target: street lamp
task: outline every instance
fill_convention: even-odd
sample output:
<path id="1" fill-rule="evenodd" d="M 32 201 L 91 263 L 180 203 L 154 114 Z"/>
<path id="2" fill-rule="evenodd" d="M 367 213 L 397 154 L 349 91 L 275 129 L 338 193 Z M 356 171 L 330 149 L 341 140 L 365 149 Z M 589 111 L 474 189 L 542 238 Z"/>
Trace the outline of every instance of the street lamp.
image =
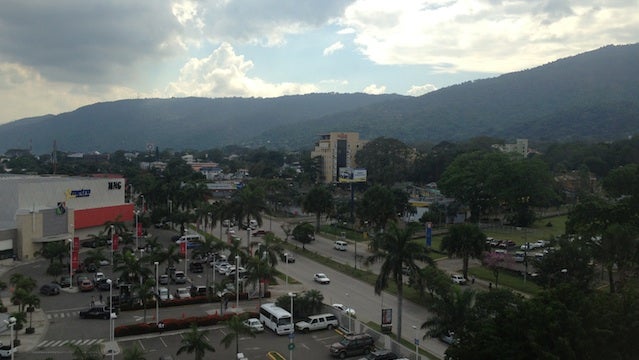
<path id="1" fill-rule="evenodd" d="M 251 233 L 250 235 L 251 229 L 250 227 L 247 227 L 247 251 L 249 250 L 250 244 L 250 239 Z M 249 253 L 250 255 L 250 250 Z"/>
<path id="2" fill-rule="evenodd" d="M 289 259 L 289 254 L 287 253 L 284 254 L 285 257 L 287 270 L 286 273 L 286 289 L 288 289 L 288 275 Z"/>
<path id="3" fill-rule="evenodd" d="M 349 319 L 349 326 L 348 330 L 349 334 L 352 333 L 352 324 L 351 326 L 352 321 L 352 317 L 351 315 L 352 311 L 347 310 L 350 309 L 349 304 L 349 299 L 348 301 L 349 294 L 347 293 L 345 293 L 346 298 L 345 309 L 347 309 L 346 313 Z"/>
<path id="4" fill-rule="evenodd" d="M 419 358 L 419 341 L 418 337 L 417 326 L 413 325 L 412 327 L 414 331 L 414 335 L 415 351 L 415 359 L 418 360 Z"/>
<path id="5" fill-rule="evenodd" d="M 114 225 L 110 225 L 111 233 L 111 253 L 110 251 L 111 259 L 110 257 L 111 266 L 114 267 L 113 261 L 114 245 L 115 247 L 114 238 L 115 238 Z"/>
<path id="6" fill-rule="evenodd" d="M 17 319 L 13 316 L 8 318 L 8 320 L 4 320 L 5 324 L 6 323 L 10 330 L 10 347 L 11 359 L 13 360 L 14 358 L 14 341 L 13 339 L 14 327 L 17 321 Z"/>
<path id="7" fill-rule="evenodd" d="M 114 318 L 113 313 L 114 309 L 113 308 L 113 301 L 112 303 L 113 297 L 112 293 L 113 287 L 113 283 L 111 279 L 107 279 L 106 281 L 109 286 L 109 340 L 112 347 L 114 340 L 114 324 L 113 322 Z M 112 349 L 111 352 L 111 358 L 114 359 L 115 357 L 115 353 Z"/>
<path id="8" fill-rule="evenodd" d="M 159 318 L 159 276 L 158 267 L 159 263 L 160 262 L 156 261 L 154 263 L 155 267 L 156 283 L 155 287 L 156 289 L 156 324 L 159 324 L 160 319 Z"/>
<path id="9" fill-rule="evenodd" d="M 293 299 L 296 297 L 296 293 L 292 292 L 289 292 L 288 295 L 290 298 L 291 319 L 291 336 L 289 336 L 290 341 L 288 342 L 292 345 L 293 341 L 294 336 L 293 336 L 295 328 L 294 317 Z M 295 346 L 289 345 L 289 360 L 293 360 L 293 347 Z"/>
<path id="10" fill-rule="evenodd" d="M 70 244 L 70 249 L 69 274 L 69 283 L 70 281 L 69 287 L 70 291 L 73 287 L 73 242 L 73 238 L 69 239 L 68 240 Z"/>
<path id="11" fill-rule="evenodd" d="M 236 311 L 239 307 L 239 257 L 237 254 L 235 257 L 236 262 L 235 271 L 235 276 L 236 284 L 235 288 L 236 296 Z"/>
<path id="12" fill-rule="evenodd" d="M 136 252 L 139 248 L 139 244 L 138 231 L 138 220 L 139 210 L 134 210 L 135 218 L 135 234 Z"/>

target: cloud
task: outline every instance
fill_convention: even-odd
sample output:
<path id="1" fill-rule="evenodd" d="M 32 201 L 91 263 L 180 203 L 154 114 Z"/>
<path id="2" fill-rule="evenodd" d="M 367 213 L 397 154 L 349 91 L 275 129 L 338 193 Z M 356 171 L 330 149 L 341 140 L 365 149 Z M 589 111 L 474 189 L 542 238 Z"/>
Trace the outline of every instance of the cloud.
<path id="1" fill-rule="evenodd" d="M 437 87 L 431 84 L 426 84 L 422 85 L 413 85 L 407 92 L 408 95 L 413 96 L 420 96 L 433 91 L 437 90 Z"/>
<path id="2" fill-rule="evenodd" d="M 323 50 L 323 55 L 325 56 L 333 54 L 335 52 L 344 48 L 344 46 L 341 41 L 339 41 L 332 44 L 328 47 Z"/>
<path id="3" fill-rule="evenodd" d="M 359 50 L 373 62 L 386 65 L 407 64 L 426 65 L 455 72 L 465 71 L 501 73 L 528 68 L 613 43 L 619 44 L 634 43 L 639 36 L 639 9 L 636 1 L 622 0 L 603 2 L 596 0 L 585 0 L 577 2 L 565 0 L 521 1 L 467 0 L 411 0 L 396 2 L 377 0 L 359 0 L 347 8 L 340 24 L 344 29 L 355 29 L 354 41 Z"/>
<path id="4" fill-rule="evenodd" d="M 363 92 L 369 94 L 373 94 L 377 95 L 378 94 L 382 94 L 386 91 L 386 87 L 384 86 L 379 86 L 375 84 L 373 84 L 366 86 L 363 90 Z"/>
<path id="5" fill-rule="evenodd" d="M 236 96 L 247 97 L 274 97 L 291 94 L 302 94 L 316 92 L 317 86 L 310 84 L 301 84 L 289 82 L 275 83 L 269 83 L 257 77 L 251 77 L 247 74 L 253 69 L 253 61 L 245 60 L 244 56 L 235 54 L 233 47 L 227 43 L 223 43 L 206 58 L 193 58 L 182 67 L 178 80 L 170 83 L 165 92 L 167 96 L 187 96 L 220 97 Z"/>

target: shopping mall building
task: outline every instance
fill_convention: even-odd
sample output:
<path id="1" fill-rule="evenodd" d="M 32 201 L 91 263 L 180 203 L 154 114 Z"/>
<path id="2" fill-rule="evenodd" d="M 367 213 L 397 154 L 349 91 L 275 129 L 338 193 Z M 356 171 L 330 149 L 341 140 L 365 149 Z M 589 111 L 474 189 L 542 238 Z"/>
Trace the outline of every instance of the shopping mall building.
<path id="1" fill-rule="evenodd" d="M 13 256 L 23 260 L 32 259 L 45 243 L 59 241 L 66 241 L 75 237 L 86 240 L 90 234 L 98 235 L 104 228 L 104 224 L 109 221 L 131 222 L 134 216 L 132 203 L 125 203 L 125 179 L 117 175 L 105 177 L 71 177 L 54 175 L 48 176 L 0 175 L 0 258 L 9 258 Z"/>

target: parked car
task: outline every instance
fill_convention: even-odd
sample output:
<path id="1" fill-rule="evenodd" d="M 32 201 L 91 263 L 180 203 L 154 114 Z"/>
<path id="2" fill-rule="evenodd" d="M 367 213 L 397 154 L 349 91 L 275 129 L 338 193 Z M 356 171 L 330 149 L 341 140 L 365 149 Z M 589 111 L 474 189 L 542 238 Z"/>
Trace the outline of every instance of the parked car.
<path id="1" fill-rule="evenodd" d="M 185 284 L 186 282 L 186 276 L 184 272 L 182 271 L 175 271 L 173 276 L 173 280 L 175 284 Z"/>
<path id="2" fill-rule="evenodd" d="M 332 307 L 339 310 L 344 313 L 351 316 L 355 316 L 356 315 L 356 311 L 352 308 L 345 306 L 346 305 L 335 303 L 337 304 L 332 304 Z"/>
<path id="3" fill-rule="evenodd" d="M 449 331 L 441 336 L 440 335 L 440 340 L 445 343 L 451 345 L 457 341 L 457 340 L 454 333 Z"/>
<path id="4" fill-rule="evenodd" d="M 103 304 L 97 305 L 86 310 L 80 311 L 79 315 L 81 319 L 103 319 L 107 320 L 111 318 L 116 319 L 117 315 L 116 311 Z"/>
<path id="5" fill-rule="evenodd" d="M 326 314 L 312 315 L 299 322 L 295 323 L 295 327 L 298 331 L 307 332 L 316 330 L 329 329 L 329 330 L 339 326 L 339 322 L 335 315 L 328 313 Z"/>
<path id="6" fill-rule="evenodd" d="M 173 300 L 173 295 L 171 295 L 168 288 L 164 287 L 159 287 L 158 290 L 158 296 L 160 301 L 164 301 Z"/>
<path id="7" fill-rule="evenodd" d="M 43 295 L 51 296 L 60 294 L 60 286 L 57 284 L 52 283 L 50 284 L 45 284 L 41 286 L 39 292 Z"/>
<path id="8" fill-rule="evenodd" d="M 200 296 L 206 296 L 207 294 L 207 290 L 206 286 L 200 286 L 192 285 L 190 289 L 190 293 L 191 297 Z"/>
<path id="9" fill-rule="evenodd" d="M 259 319 L 255 318 L 249 318 L 243 322 L 243 325 L 250 329 L 253 332 L 260 332 L 264 331 L 264 328 Z"/>
<path id="10" fill-rule="evenodd" d="M 201 273 L 204 271 L 203 264 L 200 262 L 191 262 L 189 265 L 189 270 L 194 273 Z"/>
<path id="11" fill-rule="evenodd" d="M 100 280 L 95 282 L 95 287 L 103 291 L 108 291 L 111 289 L 111 285 L 106 281 L 108 280 L 104 278 Z"/>
<path id="12" fill-rule="evenodd" d="M 369 353 L 369 352 L 374 350 L 374 339 L 369 334 L 363 333 L 364 334 L 345 335 L 341 341 L 332 344 L 329 349 L 331 356 L 342 358 L 358 355 Z"/>
<path id="13" fill-rule="evenodd" d="M 359 360 L 394 360 L 398 358 L 398 357 L 399 356 L 390 350 L 384 349 L 381 349 L 370 352 L 369 354 Z"/>
<path id="14" fill-rule="evenodd" d="M 451 274 L 451 279 L 455 284 L 464 285 L 466 284 L 466 280 L 462 275 L 456 274 Z"/>
<path id="15" fill-rule="evenodd" d="M 70 277 L 68 276 L 61 276 L 59 280 L 52 282 L 58 285 L 62 288 L 65 288 L 70 287 L 71 283 Z"/>
<path id="16" fill-rule="evenodd" d="M 330 283 L 330 279 L 323 273 L 317 273 L 315 274 L 314 275 L 314 281 L 319 283 L 322 284 L 328 284 Z"/>
<path id="17" fill-rule="evenodd" d="M 159 277 L 158 281 L 160 285 L 168 285 L 169 283 L 169 276 L 165 274 L 161 274 L 163 275 L 159 275 Z"/>
<path id="18" fill-rule="evenodd" d="M 178 299 L 182 299 L 191 298 L 190 290 L 187 288 L 179 288 L 176 290 L 175 297 Z"/>

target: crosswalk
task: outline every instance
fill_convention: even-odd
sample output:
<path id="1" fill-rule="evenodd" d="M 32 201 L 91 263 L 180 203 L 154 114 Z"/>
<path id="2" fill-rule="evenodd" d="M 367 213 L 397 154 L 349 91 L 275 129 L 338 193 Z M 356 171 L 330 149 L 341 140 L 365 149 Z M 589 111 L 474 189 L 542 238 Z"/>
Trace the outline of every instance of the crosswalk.
<path id="1" fill-rule="evenodd" d="M 79 317 L 79 312 L 81 311 L 69 311 L 67 312 L 63 312 L 47 313 L 47 318 L 48 320 L 52 320 L 68 318 L 75 317 Z"/>
<path id="2" fill-rule="evenodd" d="M 70 344 L 78 346 L 88 346 L 96 344 L 101 344 L 105 339 L 80 339 L 70 340 L 66 340 L 45 340 L 41 342 L 36 346 L 39 348 L 44 348 L 61 347 L 66 346 Z"/>

